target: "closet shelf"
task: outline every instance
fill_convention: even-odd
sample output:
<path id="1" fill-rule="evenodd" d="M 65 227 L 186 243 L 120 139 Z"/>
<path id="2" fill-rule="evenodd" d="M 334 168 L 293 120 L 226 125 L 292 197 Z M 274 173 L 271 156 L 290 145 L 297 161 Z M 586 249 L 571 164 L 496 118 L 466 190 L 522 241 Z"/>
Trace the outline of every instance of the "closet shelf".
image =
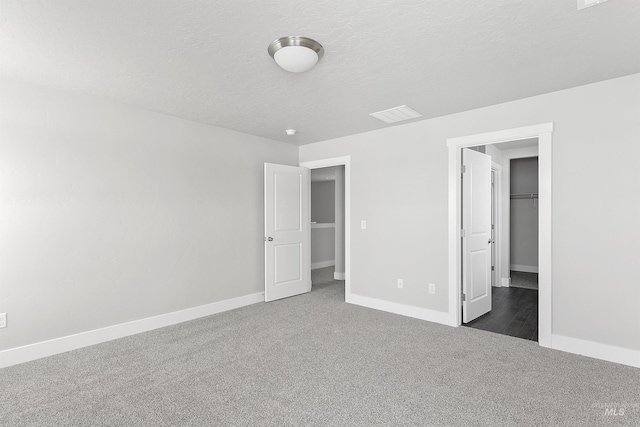
<path id="1" fill-rule="evenodd" d="M 517 194 L 511 194 L 510 197 L 512 199 L 531 199 L 538 198 L 538 193 L 519 193 Z"/>
<path id="2" fill-rule="evenodd" d="M 326 228 L 335 228 L 335 223 L 320 223 L 312 222 L 311 224 L 311 228 L 313 229 Z"/>

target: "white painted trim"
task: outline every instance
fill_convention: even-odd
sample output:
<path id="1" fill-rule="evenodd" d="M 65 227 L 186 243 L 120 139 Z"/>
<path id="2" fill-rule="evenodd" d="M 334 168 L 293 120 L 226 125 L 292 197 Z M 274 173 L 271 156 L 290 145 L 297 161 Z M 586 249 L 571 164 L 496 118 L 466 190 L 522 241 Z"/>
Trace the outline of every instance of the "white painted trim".
<path id="1" fill-rule="evenodd" d="M 311 228 L 314 229 L 333 228 L 335 228 L 335 223 L 311 223 Z"/>
<path id="2" fill-rule="evenodd" d="M 449 190 L 448 194 L 449 218 L 448 230 L 449 238 L 449 308 L 450 324 L 458 326 L 461 324 L 461 276 L 461 244 L 460 240 L 461 208 L 461 184 L 460 180 L 461 148 L 534 138 L 538 138 L 539 176 L 539 266 L 540 270 L 538 295 L 539 299 L 539 345 L 551 348 L 552 314 L 552 306 L 551 293 L 552 279 L 551 275 L 552 269 L 551 238 L 552 234 L 551 217 L 551 150 L 553 123 L 545 123 L 537 125 L 448 139 L 448 180 Z"/>
<path id="3" fill-rule="evenodd" d="M 506 278 L 502 278 L 502 287 L 510 287 L 511 279 L 512 278 L 508 277 Z"/>
<path id="4" fill-rule="evenodd" d="M 492 166 L 491 168 L 495 178 L 494 187 L 492 190 L 493 197 L 495 198 L 492 210 L 496 209 L 495 216 L 494 242 L 495 248 L 495 269 L 494 273 L 495 279 L 493 286 L 500 287 L 500 279 L 502 270 L 503 260 L 504 241 L 502 237 L 503 211 L 502 184 L 502 166 L 499 164 L 492 161 Z"/>
<path id="5" fill-rule="evenodd" d="M 313 263 L 311 265 L 311 270 L 327 267 L 336 265 L 335 264 L 335 260 L 327 260 L 329 261 L 324 261 Z"/>
<path id="6" fill-rule="evenodd" d="M 456 324 L 452 324 L 449 313 L 437 311 L 419 307 L 406 305 L 378 299 L 352 294 L 349 302 L 352 304 L 405 316 L 446 325 L 449 326 L 459 326 Z"/>
<path id="7" fill-rule="evenodd" d="M 334 272 L 334 280 L 345 280 L 345 273 L 343 272 Z"/>
<path id="8" fill-rule="evenodd" d="M 554 334 L 552 335 L 553 349 L 554 349 L 585 356 L 640 368 L 640 351 L 626 348 L 579 339 Z"/>
<path id="9" fill-rule="evenodd" d="M 238 308 L 264 301 L 264 294 L 260 292 L 204 305 L 120 324 L 45 341 L 5 350 L 0 352 L 0 368 L 6 367 L 70 351 L 120 338 L 129 336 L 180 323 Z"/>
<path id="10" fill-rule="evenodd" d="M 345 286 L 345 301 L 350 303 L 351 295 L 351 281 L 350 277 L 351 265 L 351 181 L 351 175 L 350 171 L 351 167 L 351 156 L 338 157 L 311 161 L 304 162 L 300 162 L 299 166 L 311 169 L 316 169 L 320 168 L 344 165 L 345 205 L 344 203 L 345 213 L 345 222 L 344 226 L 345 238 L 345 270 L 344 274 Z"/>
<path id="11" fill-rule="evenodd" d="M 539 233 L 538 263 L 539 271 L 538 281 L 539 321 L 539 345 L 552 348 L 552 264 L 553 260 L 552 253 L 552 138 L 552 132 L 539 134 L 538 141 L 539 199 L 538 199 Z"/>
<path id="12" fill-rule="evenodd" d="M 523 272 L 534 273 L 538 273 L 539 271 L 539 267 L 537 266 L 530 266 L 524 265 L 510 264 L 510 270 L 513 271 Z"/>
<path id="13" fill-rule="evenodd" d="M 540 134 L 553 132 L 553 122 L 511 129 L 502 130 L 480 134 L 453 138 L 447 139 L 447 147 L 468 147 L 484 145 L 489 145 L 497 143 L 521 140 L 538 137 Z"/>

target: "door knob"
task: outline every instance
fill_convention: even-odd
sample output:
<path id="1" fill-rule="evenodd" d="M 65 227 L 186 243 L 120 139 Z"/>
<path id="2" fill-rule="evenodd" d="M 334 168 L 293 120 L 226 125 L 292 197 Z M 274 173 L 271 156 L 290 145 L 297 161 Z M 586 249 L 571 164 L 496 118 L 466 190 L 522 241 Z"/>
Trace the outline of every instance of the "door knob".
<path id="1" fill-rule="evenodd" d="M 273 241 L 273 238 L 272 237 L 268 237 L 267 241 L 268 240 L 269 241 Z"/>

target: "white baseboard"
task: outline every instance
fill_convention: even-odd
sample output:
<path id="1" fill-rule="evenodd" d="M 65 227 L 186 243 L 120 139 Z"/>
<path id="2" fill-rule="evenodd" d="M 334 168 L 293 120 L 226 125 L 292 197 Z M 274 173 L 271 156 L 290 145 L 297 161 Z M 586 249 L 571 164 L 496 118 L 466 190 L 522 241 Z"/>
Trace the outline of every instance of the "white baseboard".
<path id="1" fill-rule="evenodd" d="M 507 278 L 503 278 L 501 279 L 501 283 L 502 287 L 510 287 L 511 282 L 511 278 L 509 277 Z"/>
<path id="2" fill-rule="evenodd" d="M 311 269 L 317 269 L 332 266 L 336 265 L 335 264 L 335 260 L 328 260 L 330 261 L 325 261 L 313 263 L 311 265 Z"/>
<path id="3" fill-rule="evenodd" d="M 538 273 L 539 271 L 539 267 L 537 266 L 519 265 L 515 264 L 511 264 L 510 266 L 510 270 L 514 271 L 523 272 L 534 273 Z"/>
<path id="4" fill-rule="evenodd" d="M 264 293 L 257 293 L 248 295 L 151 317 L 67 336 L 28 345 L 0 351 L 0 368 L 14 365 L 61 353 L 148 331 L 219 313 L 264 301 Z"/>
<path id="5" fill-rule="evenodd" d="M 350 294 L 346 302 L 365 307 L 392 313 L 428 321 L 443 324 L 449 326 L 458 326 L 457 324 L 453 324 L 451 316 L 449 313 L 396 303 L 373 298 Z"/>
<path id="6" fill-rule="evenodd" d="M 626 365 L 640 368 L 640 351 L 584 340 L 564 336 L 560 335 L 552 334 L 551 341 L 551 348 L 558 350 L 590 357 Z"/>
<path id="7" fill-rule="evenodd" d="M 346 276 L 346 273 L 342 272 L 343 273 L 335 272 L 334 273 L 334 280 L 345 280 Z"/>

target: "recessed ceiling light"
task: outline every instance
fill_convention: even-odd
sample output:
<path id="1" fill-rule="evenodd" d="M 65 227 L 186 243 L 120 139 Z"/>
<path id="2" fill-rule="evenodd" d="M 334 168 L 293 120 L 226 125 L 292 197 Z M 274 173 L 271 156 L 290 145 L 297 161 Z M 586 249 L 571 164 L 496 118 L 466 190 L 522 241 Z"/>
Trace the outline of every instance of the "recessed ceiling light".
<path id="1" fill-rule="evenodd" d="M 292 136 L 296 134 L 298 132 L 294 129 L 286 129 L 285 132 L 288 136 Z"/>
<path id="2" fill-rule="evenodd" d="M 369 115 L 384 122 L 389 124 L 411 119 L 423 116 L 419 113 L 406 105 L 401 106 L 373 113 Z"/>

